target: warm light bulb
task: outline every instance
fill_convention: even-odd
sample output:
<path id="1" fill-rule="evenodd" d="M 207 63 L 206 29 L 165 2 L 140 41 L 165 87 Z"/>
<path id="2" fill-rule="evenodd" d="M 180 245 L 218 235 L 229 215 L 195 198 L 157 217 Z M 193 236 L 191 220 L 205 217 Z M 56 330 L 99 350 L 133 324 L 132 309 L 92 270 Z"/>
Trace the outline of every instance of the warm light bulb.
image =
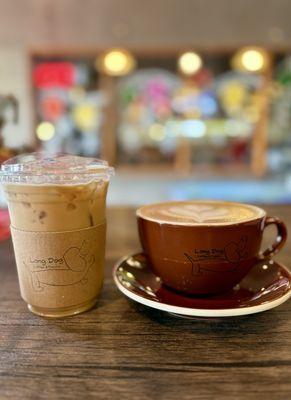
<path id="1" fill-rule="evenodd" d="M 125 75 L 132 71 L 135 68 L 136 62 L 134 58 L 131 53 L 126 50 L 122 49 L 113 49 L 99 57 L 96 64 L 96 68 L 107 74 L 113 76 L 120 76 Z"/>
<path id="2" fill-rule="evenodd" d="M 232 60 L 232 66 L 236 69 L 240 71 L 259 72 L 265 71 L 269 67 L 270 63 L 270 57 L 268 53 L 264 49 L 255 47 L 250 47 L 246 48 L 241 48 L 234 56 Z"/>
<path id="3" fill-rule="evenodd" d="M 245 68 L 247 70 L 254 72 L 254 71 L 258 71 L 262 69 L 264 65 L 264 58 L 262 54 L 259 51 L 255 50 L 247 50 L 246 52 L 242 54 L 242 64 Z"/>
<path id="4" fill-rule="evenodd" d="M 42 122 L 37 126 L 36 133 L 38 138 L 42 141 L 47 141 L 51 139 L 52 139 L 55 134 L 55 128 L 53 124 L 49 122 Z"/>
<path id="5" fill-rule="evenodd" d="M 123 52 L 117 51 L 112 51 L 112 52 L 106 55 L 104 59 L 104 62 L 105 68 L 115 74 L 119 74 L 120 73 L 126 68 L 127 62 L 127 57 Z"/>
<path id="6" fill-rule="evenodd" d="M 196 53 L 192 52 L 187 52 L 183 54 L 179 58 L 178 62 L 179 70 L 186 75 L 192 75 L 196 73 L 202 66 L 202 60 L 200 56 Z"/>

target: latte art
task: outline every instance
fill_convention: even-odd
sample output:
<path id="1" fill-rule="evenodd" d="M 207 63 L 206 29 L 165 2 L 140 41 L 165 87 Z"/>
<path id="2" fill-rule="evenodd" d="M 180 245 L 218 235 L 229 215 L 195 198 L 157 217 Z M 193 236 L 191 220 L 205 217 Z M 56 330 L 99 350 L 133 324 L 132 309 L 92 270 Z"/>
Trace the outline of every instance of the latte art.
<path id="1" fill-rule="evenodd" d="M 196 222 L 202 223 L 207 221 L 218 220 L 225 220 L 230 214 L 230 210 L 226 208 L 200 205 L 182 205 L 180 206 L 175 206 L 165 210 L 160 210 L 161 214 L 169 217 L 180 218 L 184 218 L 187 220 L 191 219 Z"/>
<path id="2" fill-rule="evenodd" d="M 144 218 L 160 222 L 169 223 L 185 224 L 189 225 L 194 224 L 224 224 L 241 222 L 253 219 L 262 215 L 263 211 L 256 207 L 248 205 L 233 203 L 213 201 L 202 201 L 192 202 L 172 202 L 156 204 L 142 207 L 137 211 L 137 215 Z"/>

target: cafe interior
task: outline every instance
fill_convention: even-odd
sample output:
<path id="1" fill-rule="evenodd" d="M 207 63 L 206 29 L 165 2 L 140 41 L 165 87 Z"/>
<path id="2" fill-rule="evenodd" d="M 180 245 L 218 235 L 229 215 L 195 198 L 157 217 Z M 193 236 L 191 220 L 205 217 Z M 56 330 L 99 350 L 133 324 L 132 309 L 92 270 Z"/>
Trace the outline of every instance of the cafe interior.
<path id="1" fill-rule="evenodd" d="M 0 400 L 258 400 L 291 400 L 291 240 L 291 177 L 291 0 L 0 0 Z M 9 162 L 9 158 L 33 152 L 46 152 L 18 158 Z"/>
<path id="2" fill-rule="evenodd" d="M 80 1 L 62 2 L 18 2 L 18 7 L 10 7 L 7 3 L 2 9 L 0 31 L 1 46 L 0 51 L 0 117 L 1 129 L 0 158 L 1 162 L 13 155 L 34 151 L 62 152 L 105 159 L 116 169 L 107 200 L 110 205 L 138 205 L 162 200 L 219 199 L 269 204 L 291 202 L 291 74 L 290 27 L 285 13 L 274 5 L 256 10 L 244 20 L 245 1 L 238 1 L 236 8 L 228 6 L 228 1 L 220 1 L 220 5 L 207 1 L 200 5 L 195 1 L 174 2 L 150 1 L 147 5 L 127 0 L 122 2 L 106 1 L 93 1 L 84 8 Z M 217 15 L 226 15 L 228 24 L 224 27 L 209 14 L 209 2 Z M 5 216 L 5 200 L 1 195 L 0 203 Z M 73 24 L 78 15 L 80 23 Z"/>

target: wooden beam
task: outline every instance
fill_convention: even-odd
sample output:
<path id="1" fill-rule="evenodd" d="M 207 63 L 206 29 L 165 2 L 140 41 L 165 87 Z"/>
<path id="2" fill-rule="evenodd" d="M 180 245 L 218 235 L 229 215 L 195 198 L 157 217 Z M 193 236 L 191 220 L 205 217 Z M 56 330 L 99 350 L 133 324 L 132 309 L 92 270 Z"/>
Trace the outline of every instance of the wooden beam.
<path id="1" fill-rule="evenodd" d="M 254 129 L 253 135 L 251 143 L 251 161 L 250 159 L 252 173 L 257 177 L 261 177 L 265 175 L 268 167 L 267 163 L 268 141 L 268 130 L 270 98 L 269 91 L 271 83 L 272 77 L 272 67 L 271 65 L 265 73 L 263 79 L 263 83 L 261 87 L 258 92 L 259 100 L 259 106 L 260 108 L 258 121 Z"/>
<path id="2" fill-rule="evenodd" d="M 105 75 L 101 75 L 99 88 L 103 92 L 106 99 L 106 103 L 104 111 L 103 119 L 103 123 L 101 131 L 101 141 L 102 145 L 101 150 L 101 157 L 106 160 L 107 160 L 110 165 L 115 165 L 117 156 L 117 140 L 116 140 L 118 121 L 118 116 L 117 79 Z"/>

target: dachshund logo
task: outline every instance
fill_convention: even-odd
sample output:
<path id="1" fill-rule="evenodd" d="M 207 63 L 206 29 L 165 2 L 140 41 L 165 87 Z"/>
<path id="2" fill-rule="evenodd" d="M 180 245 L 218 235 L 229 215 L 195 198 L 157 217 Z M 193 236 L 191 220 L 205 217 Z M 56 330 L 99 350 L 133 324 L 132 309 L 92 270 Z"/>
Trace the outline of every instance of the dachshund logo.
<path id="1" fill-rule="evenodd" d="M 222 249 L 215 249 L 199 250 L 195 249 L 195 251 L 193 255 L 187 253 L 183 253 L 189 262 L 190 260 L 192 271 L 192 275 L 199 275 L 206 272 L 220 273 L 221 271 L 213 269 L 204 265 L 203 266 L 203 261 L 220 262 L 229 263 L 229 268 L 222 271 L 225 272 L 233 272 L 237 267 L 236 263 L 237 263 L 247 258 L 247 253 L 246 249 L 247 241 L 247 237 L 243 235 L 237 243 L 233 241 L 228 244 Z"/>
<path id="2" fill-rule="evenodd" d="M 67 286 L 74 285 L 79 283 L 83 284 L 87 284 L 87 274 L 95 261 L 95 257 L 90 252 L 89 246 L 85 240 L 80 247 L 71 247 L 65 251 L 62 257 L 58 259 L 52 258 L 30 260 L 30 264 L 24 263 L 29 270 L 31 275 L 32 285 L 35 291 L 43 291 L 46 286 Z"/>

